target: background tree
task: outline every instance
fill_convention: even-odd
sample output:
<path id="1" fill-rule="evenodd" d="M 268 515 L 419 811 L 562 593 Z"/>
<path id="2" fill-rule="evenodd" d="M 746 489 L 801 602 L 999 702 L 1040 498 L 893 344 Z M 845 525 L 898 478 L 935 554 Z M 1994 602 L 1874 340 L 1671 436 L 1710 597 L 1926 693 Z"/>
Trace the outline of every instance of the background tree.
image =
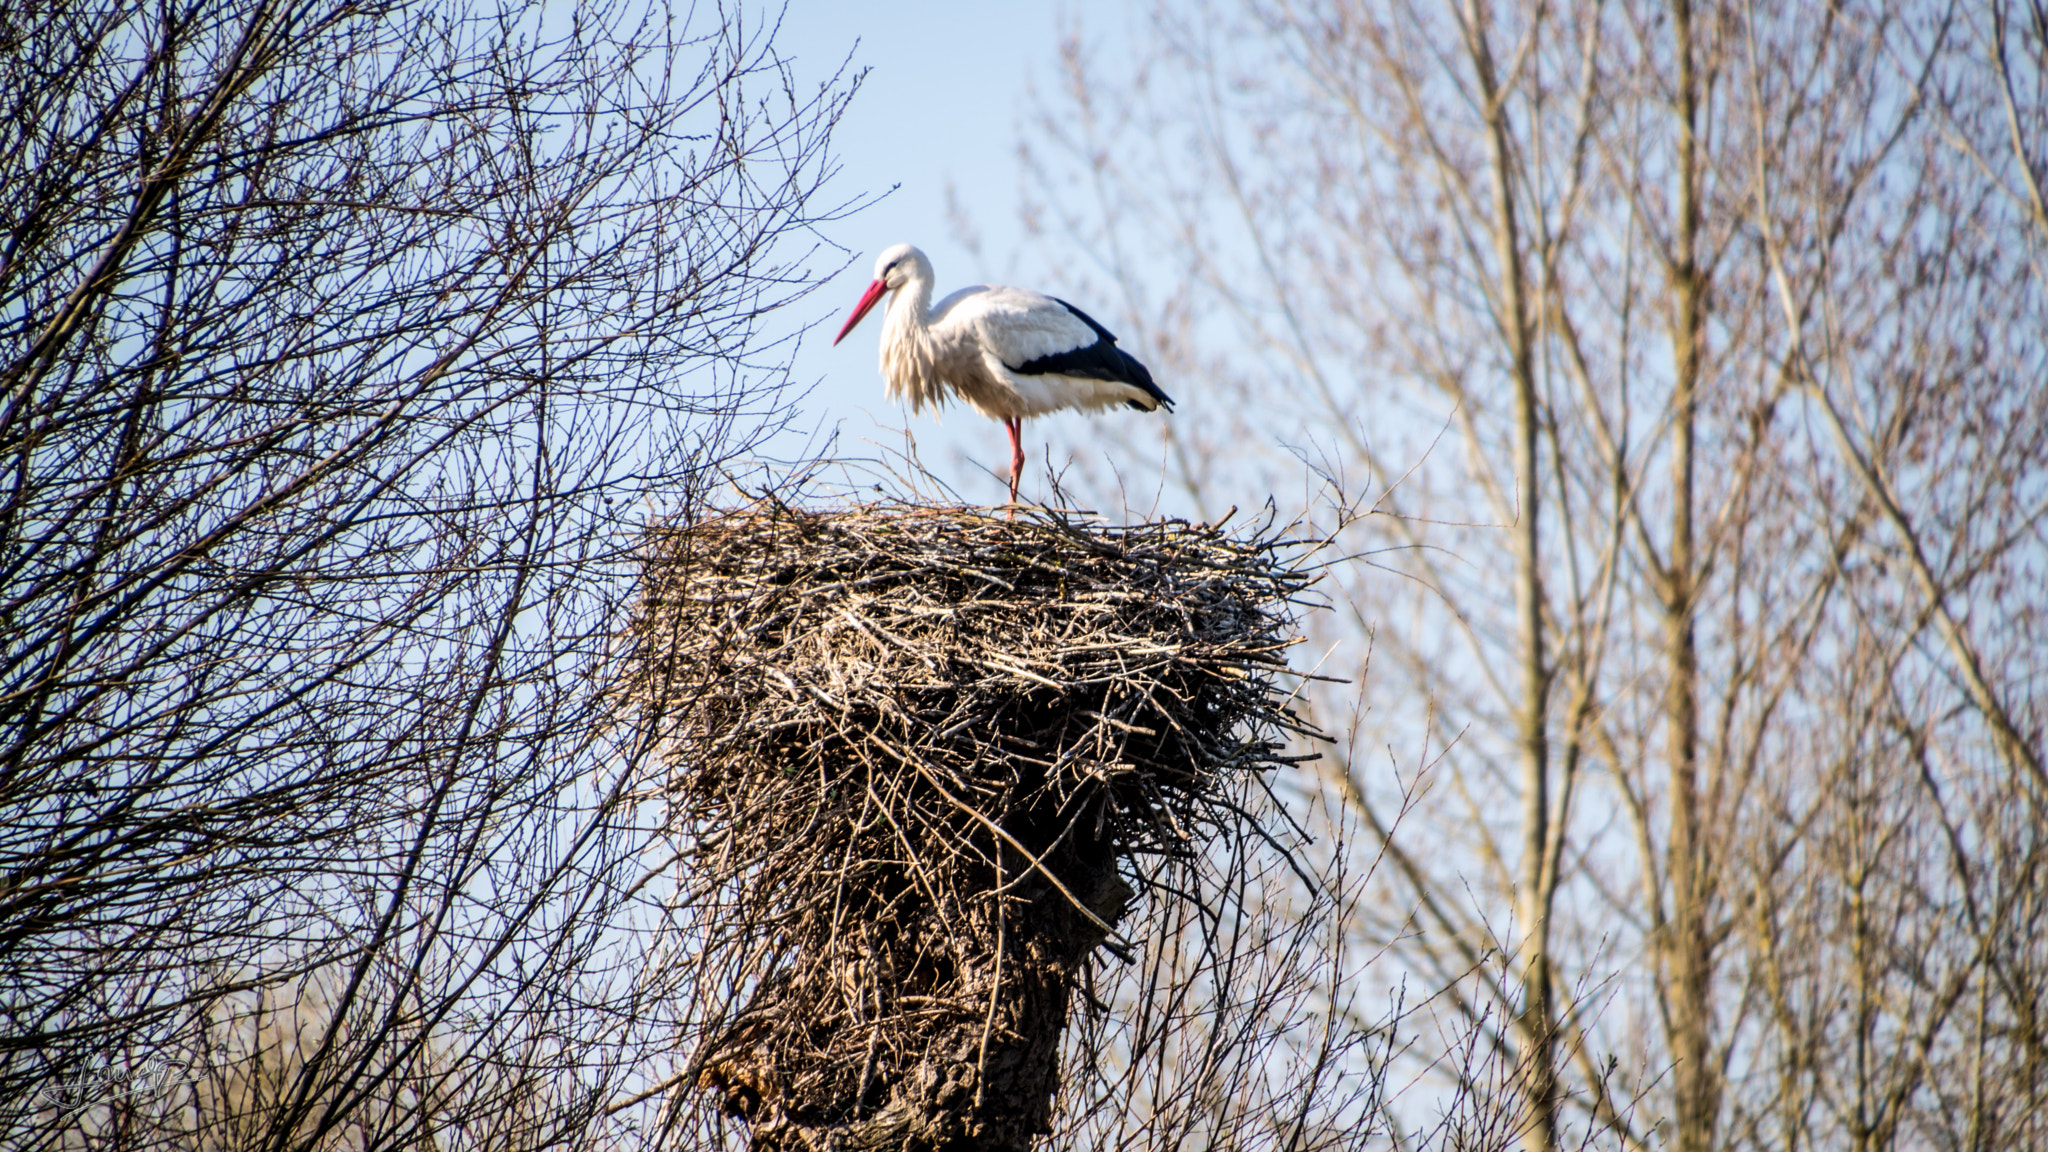
<path id="1" fill-rule="evenodd" d="M 2042 620 L 2048 417 L 2040 400 L 2048 330 L 2040 141 L 2048 138 L 2048 19 L 2037 5 L 1835 5 L 1781 10 L 1693 3 L 1275 3 L 1161 6 L 1140 33 L 1142 63 L 1114 82 L 1071 40 L 1062 86 L 1028 136 L 1041 227 L 1102 258 L 1095 298 L 1121 296 L 1159 371 L 1198 398 L 1164 433 L 1177 494 L 1206 516 L 1321 474 L 1342 495 L 1327 522 L 1356 559 L 1336 567 L 1325 673 L 1351 674 L 1370 699 L 1311 693 L 1335 744 L 1320 796 L 1347 806 L 1383 887 L 1354 906 L 1344 954 L 1399 958 L 1377 971 L 1490 1039 L 1536 1149 L 1595 1131 L 1627 1147 L 2004 1146 L 2042 1140 L 2041 984 Z M 1449 1044 L 1402 1049 L 1471 1090 Z"/>
<path id="2" fill-rule="evenodd" d="M 589 681 L 606 659 L 643 518 L 683 509 L 787 411 L 759 318 L 809 289 L 830 130 L 853 85 L 800 86 L 756 18 L 637 5 L 239 3 L 29 4 L 0 13 L 0 389 L 0 807 L 0 1127 L 11 1147 L 587 1147 L 635 1130 L 654 1106 L 622 1108 L 680 1045 L 671 975 L 635 962 L 661 914 L 636 776 L 644 751 L 607 723 Z M 119 1083 L 152 1056 L 173 1060 L 183 1077 L 153 1104 L 101 1098 L 81 1111 L 41 1088 Z"/>

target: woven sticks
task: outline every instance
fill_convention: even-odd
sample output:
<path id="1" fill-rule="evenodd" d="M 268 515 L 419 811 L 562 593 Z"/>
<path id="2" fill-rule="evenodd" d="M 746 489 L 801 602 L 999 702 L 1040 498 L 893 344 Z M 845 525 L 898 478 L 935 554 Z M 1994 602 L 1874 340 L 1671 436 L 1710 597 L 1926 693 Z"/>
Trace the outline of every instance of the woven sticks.
<path id="1" fill-rule="evenodd" d="M 684 867 L 690 891 L 714 895 L 718 914 L 695 928 L 748 984 L 744 1006 L 698 1052 L 696 1082 L 716 1105 L 749 1124 L 755 1148 L 1023 1149 L 1047 1125 L 1072 980 L 1099 949 L 1129 955 L 1114 928 L 1154 858 L 1188 857 L 1239 814 L 1214 795 L 1225 775 L 1284 767 L 1285 733 L 1301 730 L 1281 686 L 1294 601 L 1312 579 L 1283 560 L 1287 543 L 1173 521 L 1112 528 L 1050 511 L 1013 522 L 970 509 L 887 505 L 821 513 L 764 503 L 651 534 L 623 689 L 630 711 L 658 737 L 669 771 L 670 827 L 699 849 Z"/>

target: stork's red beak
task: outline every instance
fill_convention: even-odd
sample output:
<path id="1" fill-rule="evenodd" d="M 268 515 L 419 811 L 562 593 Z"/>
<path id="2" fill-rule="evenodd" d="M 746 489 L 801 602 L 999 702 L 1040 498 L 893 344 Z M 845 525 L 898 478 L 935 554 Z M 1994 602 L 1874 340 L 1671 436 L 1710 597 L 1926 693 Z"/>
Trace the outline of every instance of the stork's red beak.
<path id="1" fill-rule="evenodd" d="M 872 282 L 865 291 L 853 311 L 835 337 L 833 342 L 835 346 L 856 326 L 863 317 L 888 290 L 888 286 L 884 280 L 878 279 Z"/>

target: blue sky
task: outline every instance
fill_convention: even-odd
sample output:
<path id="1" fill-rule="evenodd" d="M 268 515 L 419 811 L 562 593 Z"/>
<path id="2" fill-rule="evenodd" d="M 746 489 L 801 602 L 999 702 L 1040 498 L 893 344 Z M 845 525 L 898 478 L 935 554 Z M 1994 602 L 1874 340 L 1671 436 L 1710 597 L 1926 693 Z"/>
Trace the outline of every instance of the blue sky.
<path id="1" fill-rule="evenodd" d="M 1078 9 L 1060 2 L 946 3 L 912 0 L 862 4 L 838 0 L 789 0 L 777 44 L 794 61 L 799 79 L 815 84 L 847 57 L 870 72 L 835 136 L 843 166 L 837 190 L 842 195 L 896 191 L 827 231 L 827 238 L 858 253 L 851 266 L 799 307 L 803 320 L 830 317 L 807 336 L 794 361 L 797 381 L 818 385 L 805 404 L 806 424 L 840 422 L 843 454 L 867 455 L 866 438 L 900 448 L 902 427 L 914 433 L 924 462 L 970 501 L 1001 500 L 1002 483 L 985 469 L 1006 469 L 1008 450 L 1000 425 L 963 408 L 913 417 L 885 399 L 876 366 L 879 311 L 834 349 L 828 342 L 870 279 L 874 254 L 899 240 L 918 244 L 933 260 L 940 294 L 977 282 L 1009 282 L 1022 247 L 1016 144 L 1031 82 L 1053 82 L 1060 29 L 1071 26 Z M 1086 6 L 1083 26 L 1102 35 L 1120 29 L 1129 10 L 1126 0 L 1099 0 Z M 947 212 L 948 185 L 982 241 L 979 258 L 956 240 Z M 1026 427 L 1034 475 L 1043 474 L 1041 459 Z"/>

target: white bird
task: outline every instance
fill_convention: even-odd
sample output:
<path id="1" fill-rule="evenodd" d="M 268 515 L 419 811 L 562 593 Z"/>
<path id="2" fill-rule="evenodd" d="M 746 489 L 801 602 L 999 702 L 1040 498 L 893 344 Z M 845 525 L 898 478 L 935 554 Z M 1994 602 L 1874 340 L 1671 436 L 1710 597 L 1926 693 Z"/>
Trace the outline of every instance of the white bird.
<path id="1" fill-rule="evenodd" d="M 933 270 L 925 254 L 910 244 L 898 244 L 879 254 L 874 278 L 835 338 L 836 346 L 884 294 L 895 293 L 886 310 L 880 348 L 880 369 L 890 399 L 906 399 L 914 412 L 942 406 L 950 394 L 1006 426 L 1011 446 L 1010 501 L 1014 505 L 1025 458 L 1021 443 L 1021 420 L 1067 408 L 1094 410 L 1122 402 L 1143 412 L 1173 405 L 1142 364 L 1116 346 L 1116 337 L 1076 307 L 1056 298 L 1015 287 L 974 285 L 954 292 L 932 307 Z"/>

